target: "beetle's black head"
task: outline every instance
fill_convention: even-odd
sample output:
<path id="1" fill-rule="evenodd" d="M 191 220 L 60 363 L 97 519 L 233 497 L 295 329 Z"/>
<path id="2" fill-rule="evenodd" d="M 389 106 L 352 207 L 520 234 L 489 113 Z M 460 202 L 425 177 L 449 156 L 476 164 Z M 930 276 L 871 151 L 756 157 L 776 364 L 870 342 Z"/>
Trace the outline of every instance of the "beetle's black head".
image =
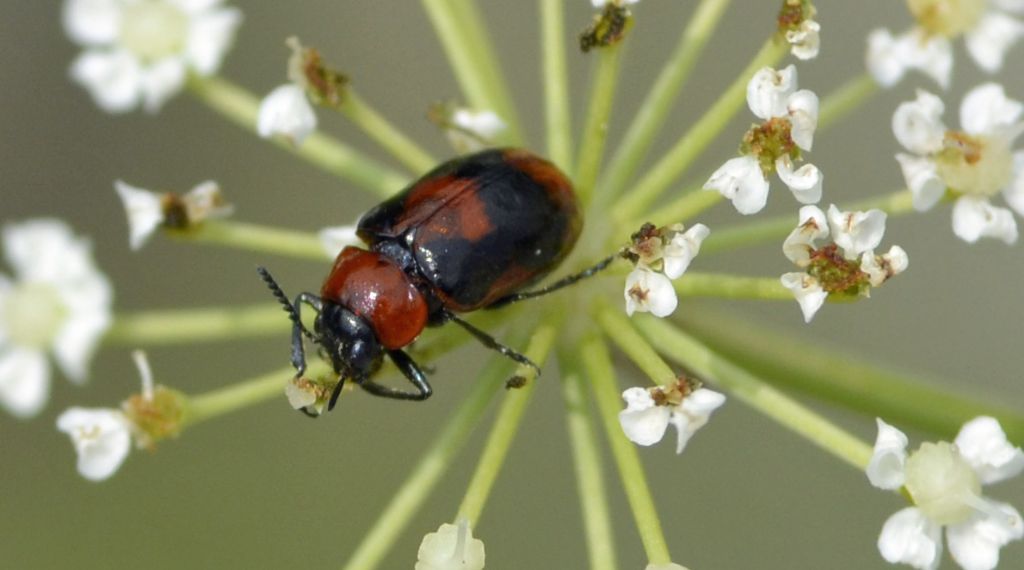
<path id="1" fill-rule="evenodd" d="M 382 363 L 383 351 L 373 331 L 367 322 L 348 309 L 335 303 L 325 301 L 315 321 L 315 331 L 320 345 L 331 360 L 334 370 L 344 378 L 351 378 L 360 383 L 379 369 Z"/>

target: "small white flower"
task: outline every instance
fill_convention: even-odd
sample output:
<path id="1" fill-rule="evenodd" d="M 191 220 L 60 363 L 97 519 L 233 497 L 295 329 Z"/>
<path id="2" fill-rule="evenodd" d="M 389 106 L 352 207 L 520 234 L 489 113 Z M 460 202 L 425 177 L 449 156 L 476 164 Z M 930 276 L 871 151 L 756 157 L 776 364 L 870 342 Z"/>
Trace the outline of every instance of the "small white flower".
<path id="1" fill-rule="evenodd" d="M 505 131 L 507 127 L 503 120 L 495 113 L 489 110 L 478 111 L 462 108 L 458 108 L 452 112 L 449 125 L 445 132 L 448 139 L 453 148 L 460 154 L 466 154 L 479 151 L 491 146 L 495 138 Z"/>
<path id="2" fill-rule="evenodd" d="M 112 409 L 90 409 L 75 407 L 67 410 L 58 417 L 56 424 L 59 430 L 69 435 L 78 457 L 77 468 L 82 476 L 93 481 L 99 481 L 109 478 L 120 466 L 128 455 L 131 445 L 131 424 L 121 411 Z"/>
<path id="3" fill-rule="evenodd" d="M 331 258 L 335 258 L 345 247 L 361 245 L 361 241 L 356 232 L 357 224 L 345 226 L 337 226 L 322 228 L 318 233 L 318 237 L 325 253 Z"/>
<path id="4" fill-rule="evenodd" d="M 86 379 L 89 362 L 102 335 L 110 325 L 112 293 L 108 279 L 95 268 L 88 242 L 73 235 L 68 226 L 59 220 L 41 219 L 5 226 L 2 234 L 5 256 L 17 280 L 11 281 L 0 272 L 0 404 L 17 417 L 29 417 L 39 412 L 47 400 L 50 381 L 50 369 L 45 354 L 51 351 L 60 368 L 72 382 L 81 383 Z"/>
<path id="5" fill-rule="evenodd" d="M 642 266 L 637 266 L 627 277 L 624 294 L 627 315 L 632 316 L 634 312 L 650 312 L 658 317 L 665 317 L 671 314 L 677 308 L 678 300 L 670 279 L 665 275 Z"/>
<path id="6" fill-rule="evenodd" d="M 701 244 L 710 233 L 709 227 L 699 223 L 684 232 L 676 232 L 663 250 L 663 272 L 670 279 L 677 279 L 683 275 L 692 261 L 699 253 Z"/>
<path id="7" fill-rule="evenodd" d="M 730 200 L 738 212 L 745 215 L 756 213 L 763 209 L 767 201 L 769 184 L 756 158 L 747 155 L 728 160 L 725 164 L 713 173 L 703 187 L 707 190 L 716 190 L 724 197 Z"/>
<path id="8" fill-rule="evenodd" d="M 863 253 L 872 251 L 880 244 L 885 232 L 886 213 L 880 210 L 874 209 L 864 212 L 858 211 L 846 212 L 840 211 L 834 204 L 829 206 L 828 217 L 832 238 L 835 244 L 843 250 L 844 257 L 851 259 L 859 257 Z"/>
<path id="9" fill-rule="evenodd" d="M 442 524 L 437 531 L 424 536 L 418 551 L 415 570 L 480 570 L 484 568 L 485 562 L 485 553 L 483 541 L 473 538 L 471 529 L 466 519 L 460 519 L 457 525 L 447 524 Z"/>
<path id="10" fill-rule="evenodd" d="M 303 88 L 293 83 L 289 83 L 277 87 L 266 96 L 260 104 L 257 123 L 257 132 L 261 137 L 266 138 L 280 136 L 297 146 L 317 129 L 317 118 L 314 110 Z"/>
<path id="11" fill-rule="evenodd" d="M 807 267 L 810 262 L 810 255 L 816 248 L 816 241 L 828 238 L 830 234 L 829 224 L 825 214 L 818 206 L 809 205 L 801 207 L 799 211 L 799 220 L 797 226 L 784 241 L 783 251 L 787 258 L 800 267 Z"/>
<path id="12" fill-rule="evenodd" d="M 783 286 L 792 292 L 801 309 L 805 322 L 809 323 L 824 303 L 828 294 L 813 276 L 800 272 L 791 272 L 782 275 L 780 279 Z"/>
<path id="13" fill-rule="evenodd" d="M 182 197 L 172 193 L 160 193 L 132 186 L 118 179 L 114 184 L 117 192 L 123 203 L 129 222 L 129 245 L 132 250 L 139 250 L 158 228 L 162 226 L 182 229 L 194 226 L 209 218 L 223 218 L 233 213 L 233 206 L 225 202 L 219 186 L 213 181 L 206 181 L 199 184 Z"/>
<path id="14" fill-rule="evenodd" d="M 607 4 L 614 4 L 620 6 L 624 6 L 638 3 L 641 0 L 591 0 L 592 4 L 594 8 L 603 8 Z"/>
<path id="15" fill-rule="evenodd" d="M 712 412 L 725 402 L 725 395 L 704 388 L 700 388 L 685 396 L 678 405 L 658 405 L 648 389 L 634 387 L 624 391 L 622 395 L 627 404 L 627 408 L 619 413 L 619 421 L 627 438 L 640 446 L 649 446 L 661 441 L 669 425 L 673 425 L 678 430 L 677 453 L 682 453 L 688 441 L 696 431 L 707 423 Z"/>
<path id="16" fill-rule="evenodd" d="M 813 20 L 804 20 L 796 30 L 788 30 L 785 35 L 787 43 L 791 46 L 790 50 L 793 56 L 801 60 L 808 60 L 817 57 L 820 50 L 820 24 Z"/>
<path id="17" fill-rule="evenodd" d="M 776 171 L 779 177 L 790 189 L 797 201 L 803 204 L 814 204 L 820 201 L 822 196 L 823 176 L 822 172 L 814 164 L 805 164 L 798 169 L 794 171 L 791 159 L 787 156 L 782 156 L 776 162 Z"/>
<path id="18" fill-rule="evenodd" d="M 943 89 L 948 88 L 953 64 L 952 44 L 945 37 L 927 34 L 921 29 L 915 28 L 895 38 L 887 29 L 875 29 L 868 37 L 868 47 L 866 59 L 868 70 L 879 85 L 886 88 L 892 87 L 900 81 L 908 70 L 917 70 L 929 76 Z"/>
<path id="19" fill-rule="evenodd" d="M 1016 138 L 1024 131 L 1024 123 L 1019 121 L 1024 113 L 1024 105 L 1007 97 L 1001 85 L 990 83 L 973 88 L 965 97 L 960 108 L 961 131 L 949 130 L 942 121 L 943 103 L 933 95 L 919 90 L 917 100 L 900 105 L 893 117 L 893 130 L 898 141 L 913 154 L 896 154 L 908 187 L 912 193 L 915 208 L 922 211 L 931 208 L 949 191 L 958 198 L 952 212 L 954 234 L 971 244 L 983 237 L 997 238 L 1010 245 L 1018 239 L 1017 223 L 1009 209 L 992 205 L 991 198 L 1001 193 L 1009 206 L 1024 216 L 1024 151 L 1014 151 L 1012 147 Z"/>
<path id="20" fill-rule="evenodd" d="M 189 71 L 207 76 L 216 72 L 241 20 L 241 12 L 234 8 L 221 7 L 221 0 L 149 0 L 142 2 L 131 0 L 64 0 L 63 25 L 70 38 L 87 49 L 71 64 L 71 77 L 89 90 L 97 104 L 108 113 L 128 112 L 141 104 L 147 111 L 154 112 L 183 87 Z"/>
<path id="21" fill-rule="evenodd" d="M 986 498 L 981 493 L 981 486 L 1010 478 L 1024 471 L 1024 452 L 1009 443 L 997 420 L 980 416 L 964 425 L 954 442 L 925 443 L 908 455 L 906 451 L 907 437 L 901 432 L 878 419 L 879 435 L 866 473 L 874 486 L 887 490 L 906 489 L 915 505 L 900 510 L 886 521 L 878 540 L 879 553 L 890 563 L 905 563 L 921 569 L 935 569 L 942 554 L 941 531 L 944 526 L 951 554 L 961 567 L 970 570 L 989 570 L 997 566 L 1001 547 L 1024 536 L 1024 521 L 1012 506 Z"/>
<path id="22" fill-rule="evenodd" d="M 904 272 L 909 267 L 909 258 L 906 252 L 899 246 L 893 245 L 887 253 L 876 256 L 873 251 L 867 251 L 862 254 L 861 259 L 860 270 L 867 274 L 869 278 L 869 282 L 872 287 L 878 287 L 892 277 Z"/>

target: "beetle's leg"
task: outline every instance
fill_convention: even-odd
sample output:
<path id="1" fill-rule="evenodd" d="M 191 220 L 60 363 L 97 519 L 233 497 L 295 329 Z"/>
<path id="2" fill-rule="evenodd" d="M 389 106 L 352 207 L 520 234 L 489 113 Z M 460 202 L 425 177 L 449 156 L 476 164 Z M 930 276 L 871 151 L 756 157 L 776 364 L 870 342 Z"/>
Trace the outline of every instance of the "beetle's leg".
<path id="1" fill-rule="evenodd" d="M 413 385 L 417 391 L 406 391 L 379 384 L 370 378 L 366 378 L 360 383 L 361 387 L 374 395 L 389 398 L 407 400 L 424 400 L 430 397 L 432 393 L 432 389 L 424 373 L 413 359 L 401 350 L 387 350 L 388 354 L 396 366 Z"/>
<path id="2" fill-rule="evenodd" d="M 297 372 L 296 376 L 301 377 L 304 373 L 306 369 L 305 353 L 303 343 L 303 334 L 315 342 L 315 338 L 301 322 L 301 307 L 302 303 L 306 303 L 316 311 L 320 312 L 322 305 L 320 298 L 308 292 L 297 294 L 291 306 L 292 308 L 291 314 L 293 317 L 292 344 L 291 363 Z"/>
<path id="3" fill-rule="evenodd" d="M 328 411 L 332 411 L 344 386 L 346 380 L 342 375 L 339 379 L 333 390 L 328 406 Z"/>
<path id="4" fill-rule="evenodd" d="M 540 368 L 526 356 L 503 344 L 490 335 L 458 317 L 449 311 L 446 313 L 447 319 L 454 322 L 463 328 L 486 347 L 496 351 L 520 364 L 533 368 L 538 376 L 540 375 Z"/>
<path id="5" fill-rule="evenodd" d="M 515 293 L 500 298 L 485 308 L 490 309 L 498 308 L 512 303 L 549 294 L 567 286 L 571 285 L 581 280 L 592 276 L 608 267 L 615 259 L 621 256 L 619 252 L 600 261 L 596 264 L 575 274 L 563 278 L 545 287 L 531 291 Z"/>

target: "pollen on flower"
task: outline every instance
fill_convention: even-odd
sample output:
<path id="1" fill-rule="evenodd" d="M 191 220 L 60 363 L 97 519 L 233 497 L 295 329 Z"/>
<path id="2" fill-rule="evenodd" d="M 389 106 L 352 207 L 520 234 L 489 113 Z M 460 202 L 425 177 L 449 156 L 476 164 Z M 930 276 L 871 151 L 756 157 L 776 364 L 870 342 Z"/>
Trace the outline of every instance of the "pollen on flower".
<path id="1" fill-rule="evenodd" d="M 291 82 L 301 87 L 314 102 L 327 106 L 336 107 L 343 103 L 350 80 L 345 74 L 328 66 L 324 61 L 318 50 L 302 45 L 297 37 L 291 37 L 286 40 L 287 46 L 293 51 L 288 63 L 288 76 Z"/>

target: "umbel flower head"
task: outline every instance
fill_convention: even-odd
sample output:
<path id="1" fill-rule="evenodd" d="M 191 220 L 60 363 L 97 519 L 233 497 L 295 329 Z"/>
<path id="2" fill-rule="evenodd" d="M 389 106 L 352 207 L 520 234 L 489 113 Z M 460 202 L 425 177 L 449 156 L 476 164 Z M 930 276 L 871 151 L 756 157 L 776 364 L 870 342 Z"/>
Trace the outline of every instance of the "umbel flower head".
<path id="1" fill-rule="evenodd" d="M 147 111 L 155 112 L 183 87 L 189 72 L 207 76 L 216 72 L 242 18 L 240 10 L 221 6 L 222 0 L 64 0 L 63 20 L 65 29 L 71 39 L 86 49 L 71 65 L 71 77 L 90 91 L 97 105 L 109 113 L 130 112 L 141 104 Z"/>
<path id="2" fill-rule="evenodd" d="M 953 232 L 962 239 L 972 244 L 982 237 L 997 238 L 1008 244 L 1016 242 L 1018 235 L 1017 225 L 1009 209 L 991 205 L 991 198 L 1001 193 L 1005 201 L 1019 214 L 1024 215 L 1024 151 L 1012 151 L 1013 142 L 1024 130 L 1024 124 L 1020 120 L 1024 107 L 1019 101 L 1007 98 L 1002 86 L 994 83 L 986 83 L 973 89 L 965 96 L 960 108 L 961 131 L 948 129 L 941 119 L 944 109 L 943 102 L 933 94 L 919 89 L 916 100 L 901 104 L 894 114 L 892 123 L 895 136 L 902 146 L 912 154 L 900 153 L 896 155 L 917 210 L 924 211 L 931 208 L 948 193 L 957 198 L 952 213 Z"/>
<path id="3" fill-rule="evenodd" d="M 680 278 L 700 251 L 701 242 L 711 233 L 708 227 L 699 223 L 686 230 L 681 223 L 659 229 L 648 223 L 632 236 L 631 245 L 623 251 L 623 255 L 634 262 L 635 267 L 626 278 L 624 294 L 627 314 L 631 316 L 636 312 L 649 312 L 658 317 L 665 317 L 673 313 L 679 303 L 671 281 Z"/>
<path id="4" fill-rule="evenodd" d="M 889 491 L 904 487 L 915 505 L 896 512 L 885 522 L 877 545 L 883 557 L 891 563 L 905 563 L 920 569 L 933 569 L 938 567 L 942 552 L 941 532 L 944 527 L 952 558 L 965 570 L 990 570 L 998 565 L 1000 548 L 1009 542 L 1024 537 L 1024 520 L 1013 506 L 983 497 L 981 487 L 1019 475 L 1024 469 L 1024 452 L 1009 443 L 997 420 L 990 417 L 979 417 L 965 424 L 953 442 L 925 443 L 908 455 L 906 449 L 909 440 L 901 431 L 878 419 L 878 435 L 867 473 L 872 485 Z"/>
<path id="5" fill-rule="evenodd" d="M 75 236 L 64 222 L 52 219 L 38 219 L 4 227 L 2 234 L 4 254 L 14 274 L 14 281 L 0 272 L 0 404 L 13 414 L 23 417 L 34 416 L 48 399 L 51 372 L 46 356 L 50 352 L 66 376 L 75 383 L 85 382 L 89 363 L 99 341 L 111 322 L 112 289 L 107 279 L 95 266 L 88 241 Z"/>

